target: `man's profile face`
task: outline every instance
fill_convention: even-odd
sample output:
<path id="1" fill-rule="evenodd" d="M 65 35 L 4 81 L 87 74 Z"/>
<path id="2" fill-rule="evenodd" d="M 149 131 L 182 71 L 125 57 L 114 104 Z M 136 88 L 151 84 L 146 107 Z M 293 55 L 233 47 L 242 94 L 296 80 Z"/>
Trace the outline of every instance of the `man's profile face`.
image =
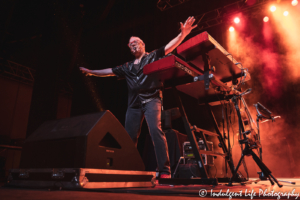
<path id="1" fill-rule="evenodd" d="M 145 45 L 144 43 L 140 38 L 136 37 L 131 37 L 128 44 L 129 47 L 131 52 L 134 56 L 138 56 L 143 53 L 145 52 Z"/>

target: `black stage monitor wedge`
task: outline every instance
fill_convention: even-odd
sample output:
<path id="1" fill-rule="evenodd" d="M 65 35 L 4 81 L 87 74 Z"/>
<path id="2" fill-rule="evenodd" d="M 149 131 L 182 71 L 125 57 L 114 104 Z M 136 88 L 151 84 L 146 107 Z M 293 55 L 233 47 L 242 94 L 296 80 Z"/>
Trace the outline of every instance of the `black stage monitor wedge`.
<path id="1" fill-rule="evenodd" d="M 132 170 L 143 171 L 145 168 L 142 160 L 130 137 L 122 125 L 110 111 L 103 112 L 50 121 L 44 123 L 26 139 L 23 147 L 21 159 L 20 168 L 88 168 L 103 169 Z"/>

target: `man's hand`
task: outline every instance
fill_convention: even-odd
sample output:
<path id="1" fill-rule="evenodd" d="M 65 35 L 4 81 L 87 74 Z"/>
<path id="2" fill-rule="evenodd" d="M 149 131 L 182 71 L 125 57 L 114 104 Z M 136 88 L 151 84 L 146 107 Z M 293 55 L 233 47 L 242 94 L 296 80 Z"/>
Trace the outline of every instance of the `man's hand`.
<path id="1" fill-rule="evenodd" d="M 184 25 L 181 21 L 180 23 L 181 27 L 181 32 L 184 37 L 188 35 L 192 30 L 193 29 L 197 27 L 197 25 L 192 26 L 195 21 L 195 18 L 194 17 L 190 17 L 185 21 Z"/>
<path id="2" fill-rule="evenodd" d="M 78 68 L 82 71 L 81 72 L 87 76 L 93 76 L 102 77 L 115 76 L 115 75 L 112 70 L 112 68 L 108 68 L 99 70 L 90 70 L 86 68 L 82 67 Z"/>
<path id="3" fill-rule="evenodd" d="M 79 68 L 83 74 L 85 74 L 87 76 L 92 76 L 91 70 L 88 69 L 83 67 L 79 67 Z"/>
<path id="4" fill-rule="evenodd" d="M 193 29 L 197 27 L 197 25 L 192 26 L 195 20 L 195 18 L 193 17 L 189 17 L 185 22 L 183 25 L 180 21 L 181 27 L 181 33 L 175 38 L 168 43 L 165 47 L 165 55 L 166 55 L 174 50 L 184 39 L 192 30 Z"/>

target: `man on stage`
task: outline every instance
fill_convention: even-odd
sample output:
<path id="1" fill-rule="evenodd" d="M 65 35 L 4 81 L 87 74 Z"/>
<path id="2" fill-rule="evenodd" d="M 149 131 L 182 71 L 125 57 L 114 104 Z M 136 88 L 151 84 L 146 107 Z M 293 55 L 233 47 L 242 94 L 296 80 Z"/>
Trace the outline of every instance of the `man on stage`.
<path id="1" fill-rule="evenodd" d="M 116 67 L 98 70 L 91 70 L 81 67 L 80 70 L 88 76 L 95 76 L 104 77 L 111 76 L 124 77 L 126 80 L 128 88 L 128 106 L 125 121 L 125 128 L 132 139 L 136 146 L 141 129 L 142 122 L 145 116 L 149 129 L 149 132 L 154 146 L 159 173 L 159 178 L 170 178 L 170 167 L 167 143 L 165 135 L 161 128 L 161 89 L 163 85 L 155 76 L 142 74 L 144 66 L 161 58 L 174 50 L 197 25 L 192 26 L 195 20 L 194 17 L 189 17 L 184 24 L 180 23 L 181 27 L 181 33 L 166 45 L 157 50 L 147 53 L 145 50 L 145 44 L 140 38 L 133 36 L 130 39 L 128 45 L 132 54 L 136 58 L 132 61 Z"/>

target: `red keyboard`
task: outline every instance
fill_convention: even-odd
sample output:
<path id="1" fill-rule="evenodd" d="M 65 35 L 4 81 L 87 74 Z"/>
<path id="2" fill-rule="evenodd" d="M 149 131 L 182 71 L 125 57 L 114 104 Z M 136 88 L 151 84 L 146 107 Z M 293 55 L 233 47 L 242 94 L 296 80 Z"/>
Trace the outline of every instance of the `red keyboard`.
<path id="1" fill-rule="evenodd" d="M 203 74 L 190 66 L 185 62 L 177 57 L 173 55 L 172 55 L 170 56 L 169 56 L 149 64 L 144 67 L 143 72 L 143 73 L 148 75 L 149 74 L 155 73 L 159 78 L 159 80 L 163 81 L 167 80 L 181 77 L 189 75 L 195 77 L 193 76 L 197 76 Z"/>

